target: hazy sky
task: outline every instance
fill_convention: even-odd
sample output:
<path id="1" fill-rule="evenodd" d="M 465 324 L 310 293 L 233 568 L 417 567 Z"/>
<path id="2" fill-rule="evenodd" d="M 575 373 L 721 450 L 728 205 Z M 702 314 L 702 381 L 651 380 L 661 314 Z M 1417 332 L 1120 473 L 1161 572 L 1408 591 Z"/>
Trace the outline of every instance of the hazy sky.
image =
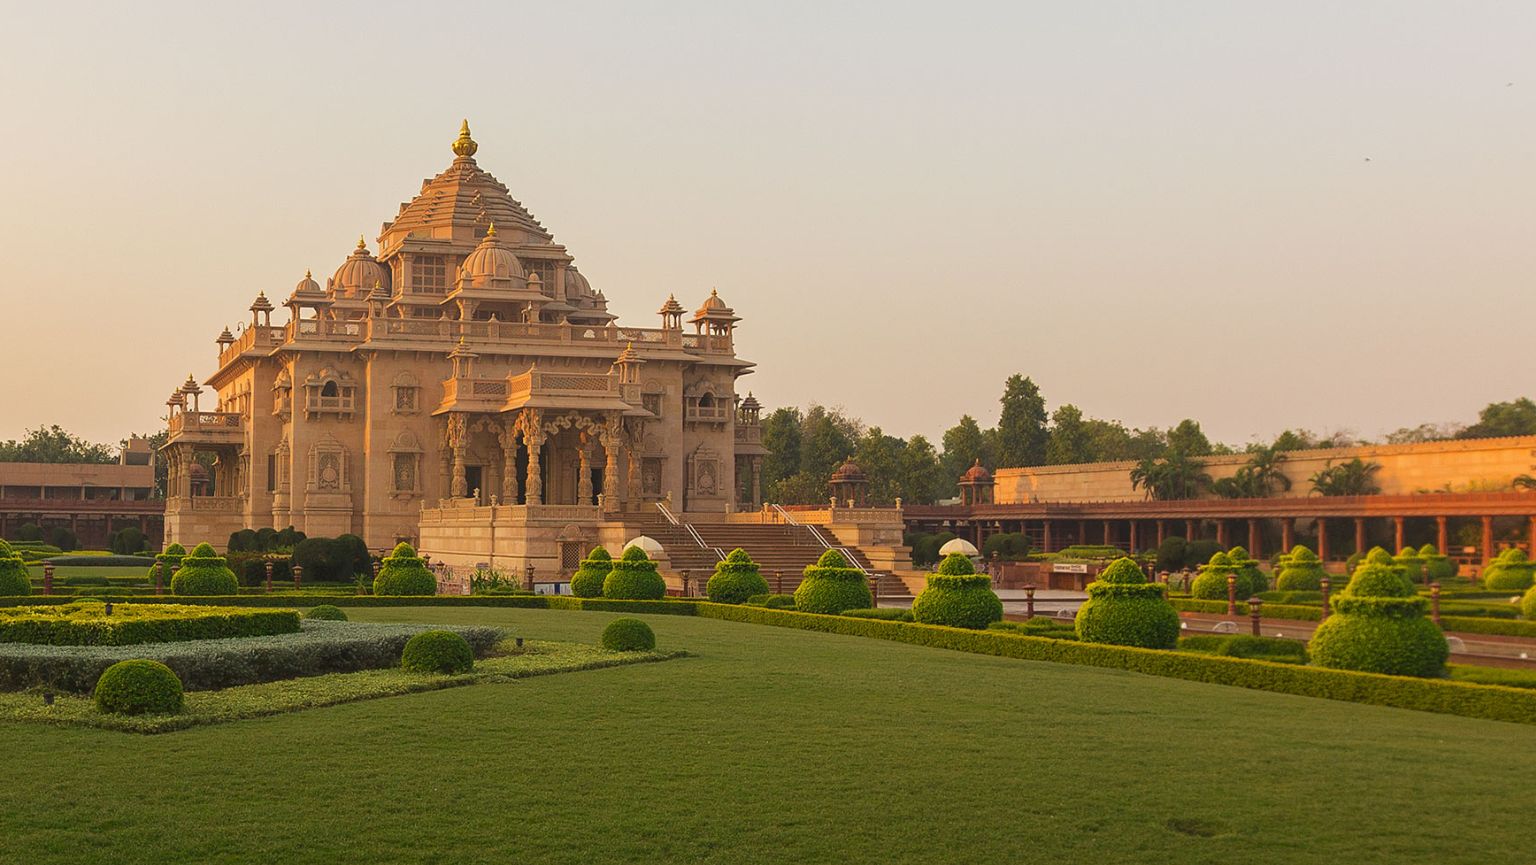
<path id="1" fill-rule="evenodd" d="M 1529 325 L 1536 310 L 1536 3 L 1287 2 L 819 3 L 61 4 L 0 2 L 0 347 L 0 439 L 54 421 L 98 441 L 160 427 L 164 396 L 189 373 L 212 372 L 219 329 L 238 324 L 258 289 L 280 301 L 309 267 L 324 281 L 364 232 L 369 237 L 452 158 L 448 145 L 466 116 L 481 147 L 477 158 L 549 227 L 626 324 L 652 326 L 668 291 L 692 309 L 714 286 L 742 317 L 738 351 L 760 365 L 742 384 L 767 404 L 840 404 L 892 434 L 939 433 L 967 411 L 992 424 L 1005 376 L 1031 374 L 1049 399 L 1141 427 L 1197 417 L 1213 437 L 1239 443 L 1294 425 L 1372 435 L 1425 421 L 1469 420 L 1486 402 L 1534 393 Z"/>

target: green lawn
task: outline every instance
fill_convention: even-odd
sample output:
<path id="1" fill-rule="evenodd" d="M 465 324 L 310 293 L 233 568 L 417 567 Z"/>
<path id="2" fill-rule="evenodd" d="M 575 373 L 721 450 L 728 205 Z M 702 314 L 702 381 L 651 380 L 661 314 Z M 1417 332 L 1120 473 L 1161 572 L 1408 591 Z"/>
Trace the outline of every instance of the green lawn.
<path id="1" fill-rule="evenodd" d="M 688 649 L 695 658 L 388 698 L 154 736 L 0 723 L 7 759 L 0 806 L 0 862 L 136 863 L 141 862 L 705 863 L 1344 862 L 1488 863 L 1525 861 L 1524 830 L 1536 801 L 1536 731 L 1530 727 L 1219 687 L 1092 668 L 1017 661 L 862 639 L 685 617 L 650 617 L 661 649 Z M 529 638 L 593 641 L 612 614 L 514 609 L 355 609 L 354 620 L 502 624 Z"/>

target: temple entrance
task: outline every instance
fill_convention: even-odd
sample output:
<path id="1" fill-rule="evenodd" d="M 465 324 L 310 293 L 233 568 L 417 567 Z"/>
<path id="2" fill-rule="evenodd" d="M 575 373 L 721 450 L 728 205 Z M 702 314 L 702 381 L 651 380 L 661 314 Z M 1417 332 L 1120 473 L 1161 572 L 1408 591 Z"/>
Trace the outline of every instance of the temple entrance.
<path id="1" fill-rule="evenodd" d="M 483 482 L 484 478 L 483 467 L 478 465 L 465 466 L 466 492 L 466 497 L 474 497 L 479 489 L 482 500 L 486 493 Z"/>

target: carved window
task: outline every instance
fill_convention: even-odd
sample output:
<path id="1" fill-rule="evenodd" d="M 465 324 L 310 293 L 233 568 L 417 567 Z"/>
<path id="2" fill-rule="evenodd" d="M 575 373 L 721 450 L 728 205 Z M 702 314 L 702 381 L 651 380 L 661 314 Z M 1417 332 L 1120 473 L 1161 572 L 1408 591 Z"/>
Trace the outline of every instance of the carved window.
<path id="1" fill-rule="evenodd" d="M 392 390 L 392 409 L 395 414 L 412 414 L 420 411 L 420 389 L 417 378 L 409 372 L 403 372 L 396 376 L 391 386 Z"/>
<path id="2" fill-rule="evenodd" d="M 395 388 L 395 408 L 397 412 L 413 412 L 418 410 L 418 394 L 419 388 L 405 386 Z"/>
<path id="3" fill-rule="evenodd" d="M 663 394 L 659 393 L 647 393 L 642 395 L 642 407 L 653 415 L 658 418 L 662 417 L 663 413 Z"/>
<path id="4" fill-rule="evenodd" d="M 436 255 L 418 255 L 411 258 L 411 284 L 415 293 L 428 294 L 444 294 L 447 287 L 447 269 L 445 257 Z"/>
<path id="5" fill-rule="evenodd" d="M 662 495 L 662 476 L 663 458 L 647 457 L 642 460 L 641 473 L 641 494 L 658 496 Z"/>
<path id="6" fill-rule="evenodd" d="M 393 455 L 392 487 L 393 491 L 398 492 L 412 493 L 418 490 L 419 465 L 420 455 L 413 453 L 397 453 Z"/>

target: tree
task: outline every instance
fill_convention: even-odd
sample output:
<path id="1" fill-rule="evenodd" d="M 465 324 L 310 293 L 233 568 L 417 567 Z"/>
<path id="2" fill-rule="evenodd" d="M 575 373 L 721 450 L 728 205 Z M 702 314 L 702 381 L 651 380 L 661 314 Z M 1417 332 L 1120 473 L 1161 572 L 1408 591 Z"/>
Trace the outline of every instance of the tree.
<path id="1" fill-rule="evenodd" d="M 67 463 L 109 464 L 118 462 L 118 455 L 110 446 L 91 443 L 70 433 L 57 425 L 28 430 L 23 439 L 0 442 L 0 462 Z"/>
<path id="2" fill-rule="evenodd" d="M 1482 438 L 1536 434 L 1536 403 L 1529 398 L 1522 397 L 1508 402 L 1491 403 L 1480 411 L 1478 422 L 1467 427 L 1460 433 L 1459 438 Z"/>
<path id="3" fill-rule="evenodd" d="M 904 501 L 919 504 L 932 504 L 954 483 L 945 473 L 936 450 L 926 437 L 918 434 L 907 440 L 899 456 L 900 474 L 899 490 Z"/>
<path id="4" fill-rule="evenodd" d="M 943 450 L 942 465 L 948 484 L 945 490 L 952 495 L 956 490 L 958 478 L 977 461 L 988 468 L 996 464 L 987 437 L 973 417 L 968 414 L 961 416 L 958 423 L 944 433 L 941 441 Z"/>
<path id="5" fill-rule="evenodd" d="M 903 480 L 902 476 L 901 455 L 907 444 L 903 440 L 887 435 L 878 427 L 872 427 L 859 440 L 852 457 L 869 478 L 869 497 L 872 502 L 878 504 L 892 504 L 895 498 L 902 495 Z"/>
<path id="6" fill-rule="evenodd" d="M 1388 434 L 1385 438 L 1387 444 L 1402 444 L 1417 443 L 1446 440 L 1459 437 L 1463 430 L 1461 425 L 1453 423 L 1425 423 L 1415 427 L 1405 427 Z"/>
<path id="7" fill-rule="evenodd" d="M 769 414 L 761 423 L 763 445 L 768 452 L 764 457 L 762 469 L 762 481 L 765 491 L 772 489 L 775 485 L 799 471 L 801 443 L 801 414 L 797 408 L 781 407 Z"/>
<path id="8" fill-rule="evenodd" d="M 1251 448 L 1251 455 L 1246 465 L 1239 468 L 1233 477 L 1220 479 L 1211 485 L 1213 492 L 1226 498 L 1266 498 L 1277 491 L 1289 491 L 1292 486 L 1291 480 L 1283 473 L 1282 465 L 1289 457 L 1276 446 Z"/>
<path id="9" fill-rule="evenodd" d="M 1326 467 L 1313 475 L 1310 480 L 1313 492 L 1323 496 L 1368 495 L 1379 493 L 1380 489 L 1372 477 L 1382 466 L 1378 463 L 1365 461 L 1358 457 L 1336 466 L 1330 461 Z"/>
<path id="10" fill-rule="evenodd" d="M 856 440 L 862 435 L 862 424 L 844 415 L 840 409 L 829 409 L 819 405 L 813 405 L 805 412 L 801 425 L 800 470 L 822 478 L 824 483 L 838 465 L 854 453 Z"/>
<path id="11" fill-rule="evenodd" d="M 996 432 L 997 462 L 999 467 L 1037 466 L 1044 463 L 1048 436 L 1046 407 L 1038 387 L 1030 378 L 1015 374 L 1007 380 L 1001 402 L 1002 408 Z"/>
<path id="12" fill-rule="evenodd" d="M 1192 457 L 1212 455 L 1213 447 L 1197 422 L 1191 419 L 1185 419 L 1167 433 L 1167 442 L 1168 450 Z"/>
<path id="13" fill-rule="evenodd" d="M 1171 451 L 1165 458 L 1144 458 L 1129 473 L 1134 488 L 1144 488 L 1153 500 L 1175 500 L 1196 498 L 1211 481 L 1209 474 L 1204 471 L 1204 462 L 1187 454 Z"/>
<path id="14" fill-rule="evenodd" d="M 1050 465 L 1069 465 L 1094 461 L 1095 455 L 1088 427 L 1081 410 L 1071 404 L 1063 404 L 1052 414 L 1052 422 L 1046 447 L 1045 462 Z"/>

